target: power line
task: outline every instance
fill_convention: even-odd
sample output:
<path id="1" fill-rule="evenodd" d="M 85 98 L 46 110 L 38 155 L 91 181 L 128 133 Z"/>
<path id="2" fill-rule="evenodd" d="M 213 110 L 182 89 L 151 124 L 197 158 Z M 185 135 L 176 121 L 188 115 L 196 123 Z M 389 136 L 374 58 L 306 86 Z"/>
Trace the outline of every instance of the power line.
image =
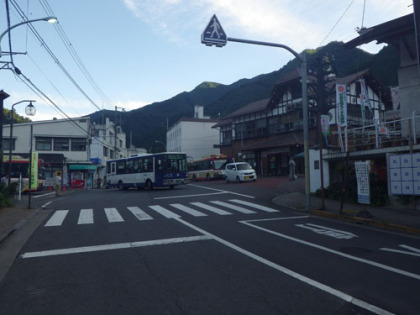
<path id="1" fill-rule="evenodd" d="M 95 81 L 78 54 L 75 49 L 60 23 L 55 23 L 54 27 L 65 46 L 70 55 L 71 56 L 82 73 L 91 85 L 92 87 L 103 100 L 110 105 L 112 105 L 111 102 L 104 92 Z M 50 5 L 47 0 L 39 0 L 41 5 L 48 16 L 56 16 Z"/>
<path id="2" fill-rule="evenodd" d="M 320 46 L 324 45 L 323 44 L 329 36 L 333 31 L 338 24 L 339 23 L 350 8 L 354 2 L 356 0 L 351 0 L 349 4 L 337 21 L 332 28 L 321 42 L 319 45 Z"/>
<path id="3" fill-rule="evenodd" d="M 53 60 L 78 90 L 88 99 L 91 104 L 95 106 L 98 110 L 102 110 L 101 109 L 87 94 L 81 87 L 74 79 L 67 70 L 62 64 L 52 51 L 47 44 L 36 30 L 33 25 L 32 26 L 29 22 L 28 26 L 36 38 L 37 38 L 41 45 L 47 52 L 51 57 Z M 12 4 L 17 11 L 18 13 L 24 21 L 28 21 L 28 19 L 15 0 L 11 0 Z"/>

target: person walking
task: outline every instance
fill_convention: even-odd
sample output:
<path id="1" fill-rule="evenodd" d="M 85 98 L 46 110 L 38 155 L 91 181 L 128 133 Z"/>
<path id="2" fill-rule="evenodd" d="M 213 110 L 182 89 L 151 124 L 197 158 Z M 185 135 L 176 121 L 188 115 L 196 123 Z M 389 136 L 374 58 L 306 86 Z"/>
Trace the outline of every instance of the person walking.
<path id="1" fill-rule="evenodd" d="M 295 162 L 293 157 L 291 157 L 289 161 L 289 181 L 294 181 L 295 179 L 295 172 L 296 162 Z"/>
<path id="2" fill-rule="evenodd" d="M 57 173 L 55 180 L 55 185 L 56 195 L 60 195 L 59 194 L 61 190 L 61 178 L 60 173 Z"/>

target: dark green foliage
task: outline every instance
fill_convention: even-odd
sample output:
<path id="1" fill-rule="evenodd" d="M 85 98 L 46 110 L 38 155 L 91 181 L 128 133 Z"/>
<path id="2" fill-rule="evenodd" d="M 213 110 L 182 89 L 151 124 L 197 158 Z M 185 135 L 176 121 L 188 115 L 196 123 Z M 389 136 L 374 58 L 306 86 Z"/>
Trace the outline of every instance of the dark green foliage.
<path id="1" fill-rule="evenodd" d="M 16 184 L 13 184 L 9 186 L 2 184 L 0 184 L 0 208 L 6 207 L 7 206 L 11 206 L 11 202 L 10 200 L 14 195 L 16 192 L 16 188 L 17 190 Z"/>
<path id="2" fill-rule="evenodd" d="M 205 115 L 215 118 L 225 116 L 250 103 L 270 97 L 275 83 L 281 78 L 289 74 L 291 70 L 295 69 L 300 66 L 297 59 L 293 59 L 280 69 L 271 73 L 260 75 L 251 79 L 242 79 L 230 85 L 225 85 L 209 82 L 203 82 L 190 92 L 183 92 L 166 101 L 154 103 L 126 113 L 119 112 L 117 116 L 117 125 L 121 122 L 124 132 L 129 136 L 132 132 L 132 143 L 137 147 L 145 148 L 149 151 L 161 150 L 161 146 L 154 141 L 166 142 L 166 136 L 167 126 L 171 126 L 183 117 L 193 117 L 193 109 L 195 105 L 201 105 L 205 107 Z M 328 55 L 337 72 L 338 77 L 346 76 L 361 70 L 370 69 L 373 73 L 385 86 L 398 84 L 397 73 L 399 61 L 398 53 L 394 47 L 384 47 L 376 56 L 356 48 L 347 50 L 342 42 L 332 42 L 315 50 L 307 50 L 308 68 L 313 67 L 317 58 Z M 113 122 L 116 116 L 114 111 L 102 111 L 90 115 L 95 122 L 102 123 L 103 117 L 109 117 Z M 129 138 L 126 143 L 131 143 Z"/>
<path id="3" fill-rule="evenodd" d="M 383 206 L 389 203 L 388 191 L 387 186 L 387 182 L 381 181 L 378 180 L 377 176 L 370 174 L 370 191 L 371 205 L 376 206 Z M 345 188 L 345 195 L 344 202 L 353 203 L 358 203 L 357 192 L 357 183 L 356 178 L 353 174 L 348 180 L 347 184 Z M 324 189 L 324 197 L 327 198 L 337 200 L 341 200 L 342 193 L 344 188 L 342 183 L 335 183 Z M 321 191 L 317 190 L 314 195 L 317 197 L 321 197 Z"/>

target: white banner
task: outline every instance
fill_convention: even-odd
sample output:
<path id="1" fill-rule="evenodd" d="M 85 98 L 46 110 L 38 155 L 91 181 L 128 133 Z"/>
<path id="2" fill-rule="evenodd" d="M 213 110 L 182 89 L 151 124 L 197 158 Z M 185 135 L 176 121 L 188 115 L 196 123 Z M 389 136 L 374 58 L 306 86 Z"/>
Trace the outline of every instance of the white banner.
<path id="1" fill-rule="evenodd" d="M 357 182 L 358 202 L 364 204 L 370 204 L 370 197 L 369 174 L 370 162 L 369 160 L 367 161 L 355 161 L 355 169 Z"/>
<path id="2" fill-rule="evenodd" d="M 338 84 L 336 86 L 336 109 L 337 127 L 343 127 L 347 126 L 347 100 L 346 89 L 346 85 Z"/>

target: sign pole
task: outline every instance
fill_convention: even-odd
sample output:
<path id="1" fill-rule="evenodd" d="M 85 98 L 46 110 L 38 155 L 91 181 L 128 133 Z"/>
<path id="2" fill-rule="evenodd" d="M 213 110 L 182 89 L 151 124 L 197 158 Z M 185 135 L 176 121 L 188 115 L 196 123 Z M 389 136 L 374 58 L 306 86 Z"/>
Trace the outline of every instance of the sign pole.
<path id="1" fill-rule="evenodd" d="M 310 210 L 311 206 L 310 191 L 310 178 L 309 155 L 309 141 L 308 108 L 307 85 L 307 64 L 306 53 L 299 54 L 291 48 L 285 45 L 276 43 L 265 42 L 249 40 L 227 37 L 220 23 L 214 14 L 201 36 L 201 42 L 206 45 L 211 46 L 222 47 L 226 45 L 227 41 L 249 44 L 268 46 L 286 49 L 296 57 L 301 62 L 302 94 L 303 127 L 304 139 L 304 149 L 305 171 L 305 206 L 306 210 Z"/>

